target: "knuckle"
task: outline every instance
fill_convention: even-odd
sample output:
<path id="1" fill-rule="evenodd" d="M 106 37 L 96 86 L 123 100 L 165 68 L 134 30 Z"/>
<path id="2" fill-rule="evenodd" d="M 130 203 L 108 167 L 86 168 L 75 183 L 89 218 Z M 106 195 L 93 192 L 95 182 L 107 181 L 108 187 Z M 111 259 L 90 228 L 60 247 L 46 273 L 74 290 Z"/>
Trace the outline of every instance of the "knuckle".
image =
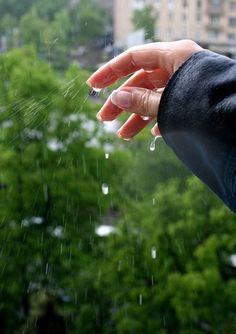
<path id="1" fill-rule="evenodd" d="M 194 50 L 199 48 L 199 45 L 194 41 L 190 39 L 184 39 L 186 40 L 182 40 L 182 46 L 188 50 Z"/>
<path id="2" fill-rule="evenodd" d="M 150 103 L 151 91 L 149 90 L 145 91 L 141 96 L 140 103 L 140 105 L 142 109 L 145 113 L 149 113 L 148 112 L 150 108 Z"/>

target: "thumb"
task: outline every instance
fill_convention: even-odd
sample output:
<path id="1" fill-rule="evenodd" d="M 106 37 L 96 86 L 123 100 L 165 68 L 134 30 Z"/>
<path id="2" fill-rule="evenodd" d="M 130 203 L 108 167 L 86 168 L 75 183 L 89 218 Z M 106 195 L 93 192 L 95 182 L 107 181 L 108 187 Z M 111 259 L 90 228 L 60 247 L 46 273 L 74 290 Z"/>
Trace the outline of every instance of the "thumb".
<path id="1" fill-rule="evenodd" d="M 157 116 L 157 114 L 160 102 L 162 91 L 154 91 L 142 88 L 137 87 L 125 87 L 118 90 L 113 91 L 111 98 L 112 103 L 116 105 L 120 108 L 133 113 L 146 117 L 153 118 Z"/>

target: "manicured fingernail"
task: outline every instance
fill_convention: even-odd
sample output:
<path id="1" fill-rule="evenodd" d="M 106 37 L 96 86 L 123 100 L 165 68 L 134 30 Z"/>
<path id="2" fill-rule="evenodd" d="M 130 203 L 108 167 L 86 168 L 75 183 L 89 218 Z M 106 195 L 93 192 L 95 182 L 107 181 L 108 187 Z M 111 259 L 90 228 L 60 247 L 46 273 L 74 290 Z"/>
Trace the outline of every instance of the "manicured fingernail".
<path id="1" fill-rule="evenodd" d="M 92 86 L 90 82 L 90 77 L 86 82 L 86 83 L 89 87 L 93 87 Z"/>
<path id="2" fill-rule="evenodd" d="M 117 132 L 117 136 L 122 139 L 126 141 L 130 141 L 132 139 L 130 138 L 125 138 L 119 133 L 121 132 Z"/>
<path id="3" fill-rule="evenodd" d="M 97 113 L 96 117 L 101 123 L 103 120 L 101 116 L 100 113 Z"/>
<path id="4" fill-rule="evenodd" d="M 112 103 L 122 108 L 130 108 L 132 105 L 132 93 L 130 92 L 118 90 L 115 90 L 111 95 L 111 99 Z"/>

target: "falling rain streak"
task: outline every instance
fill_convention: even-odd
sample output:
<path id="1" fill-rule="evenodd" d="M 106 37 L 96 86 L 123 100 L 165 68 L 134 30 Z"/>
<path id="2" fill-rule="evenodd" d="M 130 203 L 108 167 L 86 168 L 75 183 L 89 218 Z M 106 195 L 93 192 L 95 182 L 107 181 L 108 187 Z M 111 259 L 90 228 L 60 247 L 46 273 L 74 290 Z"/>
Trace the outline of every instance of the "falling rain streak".
<path id="1" fill-rule="evenodd" d="M 143 304 L 143 297 L 141 293 L 139 296 L 139 305 L 142 306 Z"/>

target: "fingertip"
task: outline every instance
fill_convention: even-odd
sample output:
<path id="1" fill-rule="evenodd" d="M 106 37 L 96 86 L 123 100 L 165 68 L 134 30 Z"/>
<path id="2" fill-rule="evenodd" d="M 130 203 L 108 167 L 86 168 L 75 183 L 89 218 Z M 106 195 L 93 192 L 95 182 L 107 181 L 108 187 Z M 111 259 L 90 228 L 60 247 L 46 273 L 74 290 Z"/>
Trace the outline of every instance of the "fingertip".
<path id="1" fill-rule="evenodd" d="M 103 119 L 99 111 L 96 116 L 96 118 L 99 120 L 97 121 L 103 122 Z"/>
<path id="2" fill-rule="evenodd" d="M 155 131 L 153 127 L 151 130 L 151 134 L 155 137 Z"/>
<path id="3" fill-rule="evenodd" d="M 86 83 L 87 85 L 92 88 L 92 86 L 90 78 L 86 81 Z"/>
<path id="4" fill-rule="evenodd" d="M 125 141 L 129 141 L 133 138 L 126 138 L 122 135 L 120 129 L 117 133 L 117 136 L 121 139 Z"/>
<path id="5" fill-rule="evenodd" d="M 160 131 L 160 130 L 157 124 L 151 129 L 151 134 L 155 137 L 159 136 L 162 137 Z"/>

